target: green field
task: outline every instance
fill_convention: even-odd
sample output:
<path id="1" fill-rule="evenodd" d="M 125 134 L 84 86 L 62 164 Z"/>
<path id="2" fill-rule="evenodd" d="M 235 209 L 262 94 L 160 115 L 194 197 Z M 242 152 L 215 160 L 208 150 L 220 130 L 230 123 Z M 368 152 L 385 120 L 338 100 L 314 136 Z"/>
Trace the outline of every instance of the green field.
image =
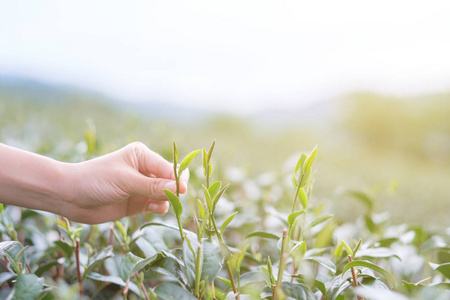
<path id="1" fill-rule="evenodd" d="M 173 139 L 177 142 L 181 158 L 194 149 L 207 149 L 216 141 L 212 162 L 212 182 L 219 181 L 230 186 L 220 199 L 213 214 L 219 225 L 234 212 L 238 213 L 221 236 L 215 236 L 213 225 L 205 220 L 206 233 L 195 227 L 193 215 L 203 223 L 197 200 L 207 206 L 202 186 L 205 182 L 200 155 L 190 167 L 191 175 L 188 195 L 180 199 L 184 208 L 181 220 L 184 228 L 196 233 L 194 239 L 211 259 L 204 261 L 203 275 L 196 275 L 198 252 L 189 250 L 176 231 L 152 225 L 141 231 L 139 226 L 151 221 L 177 226 L 174 211 L 163 217 L 140 216 L 119 220 L 111 231 L 110 224 L 89 226 L 66 222 L 53 215 L 7 206 L 2 213 L 0 235 L 2 242 L 19 241 L 0 250 L 9 255 L 0 267 L 0 299 L 14 292 L 17 299 L 79 299 L 79 287 L 76 272 L 75 243 L 77 236 L 81 241 L 84 296 L 88 299 L 141 298 L 152 297 L 153 292 L 161 299 L 197 297 L 204 299 L 234 299 L 228 263 L 242 299 L 356 299 L 355 293 L 370 299 L 448 299 L 450 278 L 449 188 L 450 168 L 450 94 L 428 95 L 412 98 L 399 98 L 368 93 L 358 93 L 310 107 L 294 109 L 286 115 L 262 114 L 240 116 L 176 107 L 127 105 L 90 92 L 46 86 L 37 88 L 0 86 L 0 142 L 69 162 L 78 162 L 113 151 L 133 141 L 140 141 L 171 161 Z M 306 212 L 293 219 L 290 241 L 280 239 L 290 213 L 296 189 L 290 181 L 301 153 L 309 154 L 316 144 L 318 149 L 305 190 L 308 196 L 308 205 L 295 204 Z M 356 268 L 358 280 L 366 289 L 354 288 L 350 266 Z M 36 291 L 23 298 L 19 283 Z M 21 257 L 14 257 L 23 245 L 29 246 Z M 133 268 L 133 273 L 125 275 L 118 269 Z M 136 256 L 145 260 L 139 265 L 131 260 Z M 355 263 L 348 265 L 347 254 L 355 258 Z M 283 253 L 294 247 L 294 251 L 284 258 Z M 268 263 L 268 256 L 273 264 L 273 276 Z M 224 243 L 231 252 L 223 251 Z"/>

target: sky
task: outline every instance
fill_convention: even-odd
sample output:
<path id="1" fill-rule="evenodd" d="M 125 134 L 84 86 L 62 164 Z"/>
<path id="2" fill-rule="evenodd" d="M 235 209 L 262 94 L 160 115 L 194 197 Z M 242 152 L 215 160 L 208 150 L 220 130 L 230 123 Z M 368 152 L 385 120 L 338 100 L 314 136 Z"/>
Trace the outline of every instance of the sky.
<path id="1" fill-rule="evenodd" d="M 110 96 L 128 101 L 159 101 L 200 108 L 249 113 L 259 111 L 290 109 L 312 102 L 332 99 L 357 90 L 369 90 L 387 94 L 408 95 L 450 91 L 450 1 L 395 1 L 389 0 L 369 1 L 353 0 L 331 1 L 263 1 L 227 0 L 149 1 L 12 1 L 0 0 L 0 73 L 24 76 L 51 82 L 69 84 L 100 91 Z"/>

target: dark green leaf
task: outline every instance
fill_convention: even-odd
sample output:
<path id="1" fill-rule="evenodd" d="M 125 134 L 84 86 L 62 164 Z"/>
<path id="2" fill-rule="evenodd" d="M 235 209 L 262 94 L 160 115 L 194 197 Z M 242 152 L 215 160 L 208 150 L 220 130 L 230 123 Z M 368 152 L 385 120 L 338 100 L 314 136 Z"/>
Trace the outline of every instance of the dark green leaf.
<path id="1" fill-rule="evenodd" d="M 74 250 L 72 246 L 60 240 L 59 241 L 55 241 L 54 244 L 58 246 L 63 252 L 65 257 L 69 259 L 72 255 Z"/>
<path id="2" fill-rule="evenodd" d="M 153 256 L 144 259 L 133 254 L 133 253 L 129 252 L 124 255 L 120 264 L 119 275 L 125 283 L 134 273 L 140 270 L 149 264 L 163 257 L 167 257 L 165 252 L 161 251 L 161 252 Z"/>
<path id="3" fill-rule="evenodd" d="M 154 289 L 154 290 L 156 294 L 157 294 L 159 299 L 168 300 L 197 300 L 197 298 L 193 296 L 190 292 L 177 285 L 170 283 L 163 283 L 159 285 Z"/>
<path id="4" fill-rule="evenodd" d="M 294 274 L 296 275 L 291 275 L 291 277 L 297 278 L 303 283 L 311 284 L 312 283 L 316 288 L 320 290 L 320 291 L 326 300 L 327 292 L 326 287 L 324 283 L 318 280 L 312 276 L 310 276 L 299 274 Z"/>
<path id="5" fill-rule="evenodd" d="M 93 272 L 91 272 L 87 277 L 92 280 L 104 282 L 109 283 L 113 283 L 120 286 L 125 287 L 126 285 L 125 281 L 123 281 L 120 277 L 114 276 L 108 276 Z M 139 287 L 133 282 L 131 281 L 127 284 L 129 285 L 129 289 L 139 296 L 140 291 Z"/>
<path id="6" fill-rule="evenodd" d="M 12 299 L 17 300 L 24 300 L 35 299 L 39 295 L 43 288 L 44 280 L 43 278 L 40 278 L 34 274 L 23 274 L 18 276 L 16 282 L 14 286 L 14 295 Z"/>
<path id="7" fill-rule="evenodd" d="M 111 283 L 111 284 L 106 285 L 97 292 L 92 298 L 92 300 L 106 300 L 115 299 L 117 295 L 123 288 L 122 286 L 115 284 Z"/>
<path id="8" fill-rule="evenodd" d="M 172 206 L 174 212 L 177 217 L 181 216 L 183 209 L 181 202 L 177 195 L 172 192 L 172 191 L 164 189 L 165 190 L 163 190 L 170 202 Z"/>
<path id="9" fill-rule="evenodd" d="M 299 283 L 283 282 L 282 285 L 282 289 L 286 296 L 298 300 L 316 300 L 315 296 L 314 295 L 310 289 L 306 285 Z"/>
<path id="10" fill-rule="evenodd" d="M 214 242 L 207 239 L 204 239 L 202 243 L 203 253 L 203 257 L 202 280 L 206 280 L 207 277 L 209 283 L 211 283 L 217 276 L 219 272 L 222 268 L 224 260 L 223 256 L 221 254 L 220 247 Z"/>
<path id="11" fill-rule="evenodd" d="M 90 258 L 89 263 L 85 271 L 85 274 L 89 274 L 95 267 L 99 265 L 106 259 L 114 256 L 114 254 L 112 250 L 112 246 L 110 245 L 96 253 Z"/>

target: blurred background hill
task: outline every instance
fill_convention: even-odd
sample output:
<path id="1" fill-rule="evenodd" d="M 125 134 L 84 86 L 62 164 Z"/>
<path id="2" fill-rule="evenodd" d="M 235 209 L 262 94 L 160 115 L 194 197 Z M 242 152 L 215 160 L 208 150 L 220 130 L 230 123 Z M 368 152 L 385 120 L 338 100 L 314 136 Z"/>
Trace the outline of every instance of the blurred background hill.
<path id="1" fill-rule="evenodd" d="M 364 209 L 341 194 L 346 189 L 364 190 L 375 197 L 379 211 L 389 210 L 395 223 L 407 223 L 449 226 L 450 201 L 448 194 L 450 175 L 450 93 L 430 94 L 403 98 L 363 91 L 289 110 L 258 111 L 252 114 L 233 114 L 217 111 L 166 104 L 162 101 L 127 102 L 85 89 L 67 85 L 58 85 L 28 78 L 3 75 L 0 79 L 0 142 L 63 160 L 75 162 L 87 159 L 85 137 L 86 129 L 95 132 L 97 143 L 96 155 L 107 153 L 136 140 L 140 140 L 170 160 L 171 140 L 176 139 L 182 153 L 207 146 L 216 138 L 216 158 L 223 169 L 235 167 L 251 179 L 269 173 L 277 174 L 286 169 L 290 172 L 294 165 L 285 163 L 290 159 L 297 159 L 299 153 L 308 151 L 317 143 L 319 150 L 314 196 L 318 199 L 331 201 L 338 218 L 345 220 Z"/>

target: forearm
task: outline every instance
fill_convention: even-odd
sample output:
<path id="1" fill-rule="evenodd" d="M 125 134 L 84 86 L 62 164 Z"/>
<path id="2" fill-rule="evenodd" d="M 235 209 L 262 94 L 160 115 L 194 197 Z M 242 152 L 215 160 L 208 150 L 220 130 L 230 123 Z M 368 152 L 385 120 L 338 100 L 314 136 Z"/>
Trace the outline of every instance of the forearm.
<path id="1" fill-rule="evenodd" d="M 66 183 L 64 171 L 66 164 L 57 161 L 46 157 L 0 144 L 0 202 L 6 204 L 10 204 L 27 208 L 47 211 L 60 214 L 65 211 L 66 202 L 64 197 Z"/>

